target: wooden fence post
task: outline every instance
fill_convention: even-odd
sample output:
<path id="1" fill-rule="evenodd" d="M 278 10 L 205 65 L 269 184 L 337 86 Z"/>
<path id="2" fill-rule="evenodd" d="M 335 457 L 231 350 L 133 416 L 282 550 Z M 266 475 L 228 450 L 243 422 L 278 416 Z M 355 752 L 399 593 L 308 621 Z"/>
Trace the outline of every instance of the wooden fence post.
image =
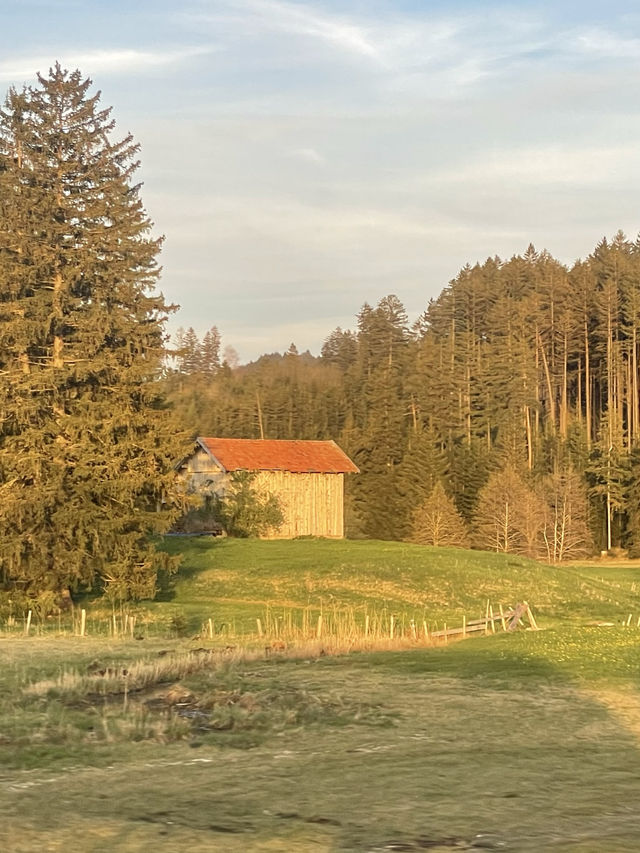
<path id="1" fill-rule="evenodd" d="M 538 630 L 537 622 L 536 621 L 528 604 L 527 605 L 527 614 L 530 624 L 531 628 L 533 628 L 533 630 Z"/>

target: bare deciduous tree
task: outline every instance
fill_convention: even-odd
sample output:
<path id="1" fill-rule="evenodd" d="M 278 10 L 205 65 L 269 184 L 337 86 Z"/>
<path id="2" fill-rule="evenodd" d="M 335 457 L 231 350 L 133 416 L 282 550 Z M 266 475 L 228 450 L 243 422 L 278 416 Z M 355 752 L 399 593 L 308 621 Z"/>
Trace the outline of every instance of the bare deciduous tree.
<path id="1" fill-rule="evenodd" d="M 469 547 L 469 534 L 466 524 L 456 508 L 454 502 L 446 493 L 441 483 L 438 481 L 429 497 L 414 511 L 411 541 L 421 544 L 440 546 Z"/>

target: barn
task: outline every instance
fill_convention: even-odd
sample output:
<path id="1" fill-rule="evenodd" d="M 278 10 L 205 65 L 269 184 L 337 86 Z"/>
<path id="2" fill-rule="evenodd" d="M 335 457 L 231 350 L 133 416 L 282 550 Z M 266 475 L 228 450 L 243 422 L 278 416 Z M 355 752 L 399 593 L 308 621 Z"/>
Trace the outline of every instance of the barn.
<path id="1" fill-rule="evenodd" d="M 223 496 L 230 474 L 239 471 L 256 472 L 254 488 L 265 493 L 269 492 L 279 499 L 284 518 L 283 524 L 269 538 L 292 538 L 305 535 L 336 538 L 344 537 L 344 474 L 358 472 L 358 468 L 334 441 L 242 439 L 198 437 L 193 451 L 180 463 L 179 470 L 186 479 L 190 490 Z"/>

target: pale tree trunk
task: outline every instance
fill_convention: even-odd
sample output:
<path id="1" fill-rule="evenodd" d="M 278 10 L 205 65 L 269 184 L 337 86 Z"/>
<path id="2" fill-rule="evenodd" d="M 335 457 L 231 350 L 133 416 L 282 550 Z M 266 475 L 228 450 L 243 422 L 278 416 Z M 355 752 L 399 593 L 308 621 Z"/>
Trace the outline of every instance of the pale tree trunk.
<path id="1" fill-rule="evenodd" d="M 592 405 L 591 388 L 590 359 L 588 328 L 587 320 L 585 315 L 584 330 L 584 355 L 585 359 L 584 364 L 585 388 L 585 425 L 587 450 L 591 450 L 592 428 L 592 413 L 591 409 Z"/>
<path id="2" fill-rule="evenodd" d="M 531 414 L 529 405 L 525 405 L 525 426 L 527 450 L 527 460 L 528 470 L 532 471 L 533 465 L 533 452 L 532 433 Z"/>
<path id="3" fill-rule="evenodd" d="M 550 372 L 544 348 L 540 335 L 538 335 L 538 345 L 543 365 L 549 399 L 549 419 L 551 423 L 552 432 L 555 432 L 556 428 L 556 409 L 552 383 Z"/>
<path id="4" fill-rule="evenodd" d="M 563 372 L 561 398 L 560 415 L 560 434 L 563 439 L 567 438 L 568 422 L 567 384 L 567 379 L 568 343 L 568 336 L 565 329 L 564 336 L 563 361 Z"/>

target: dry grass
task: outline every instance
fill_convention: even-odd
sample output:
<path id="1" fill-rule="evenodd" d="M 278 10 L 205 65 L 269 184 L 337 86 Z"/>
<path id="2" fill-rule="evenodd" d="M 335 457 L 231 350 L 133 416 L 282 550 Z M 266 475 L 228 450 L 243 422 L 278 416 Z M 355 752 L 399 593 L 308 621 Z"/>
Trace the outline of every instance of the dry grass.
<path id="1" fill-rule="evenodd" d="M 293 660 L 310 660 L 328 656 L 348 655 L 353 652 L 375 652 L 444 645 L 444 640 L 437 641 L 423 638 L 413 640 L 408 636 L 399 636 L 392 639 L 379 635 L 329 635 L 321 637 L 304 638 L 294 633 L 285 640 L 268 641 L 266 645 L 245 645 L 191 649 L 190 651 L 163 655 L 153 660 L 135 660 L 122 665 L 113 663 L 106 665 L 95 659 L 82 670 L 63 667 L 56 676 L 33 681 L 22 688 L 23 695 L 35 697 L 61 697 L 67 695 L 79 696 L 96 694 L 111 695 L 144 691 L 165 684 L 173 683 L 199 672 L 217 672 L 250 662 L 268 659 Z"/>
<path id="2" fill-rule="evenodd" d="M 449 647 L 337 658 L 250 660 L 210 673 L 205 670 L 187 675 L 181 687 L 211 703 L 215 721 L 235 720 L 246 729 L 217 729 L 167 741 L 160 730 L 153 739 L 123 744 L 110 721 L 115 753 L 101 766 L 78 766 L 49 774 L 44 767 L 22 774 L 4 771 L 0 779 L 0 796 L 4 810 L 0 846 L 14 853 L 39 849 L 72 853 L 201 851 L 345 851 L 509 849 L 524 853 L 598 853 L 636 850 L 640 819 L 633 805 L 640 763 L 636 740 L 603 703 L 546 671 L 538 673 L 528 659 L 517 669 L 518 654 L 529 648 L 533 634 L 481 639 Z M 502 687 L 494 679 L 502 666 L 511 676 Z M 224 749 L 249 733 L 243 749 Z M 506 649 L 513 650 L 513 661 L 502 658 Z M 252 734 L 264 724 L 260 739 Z"/>

